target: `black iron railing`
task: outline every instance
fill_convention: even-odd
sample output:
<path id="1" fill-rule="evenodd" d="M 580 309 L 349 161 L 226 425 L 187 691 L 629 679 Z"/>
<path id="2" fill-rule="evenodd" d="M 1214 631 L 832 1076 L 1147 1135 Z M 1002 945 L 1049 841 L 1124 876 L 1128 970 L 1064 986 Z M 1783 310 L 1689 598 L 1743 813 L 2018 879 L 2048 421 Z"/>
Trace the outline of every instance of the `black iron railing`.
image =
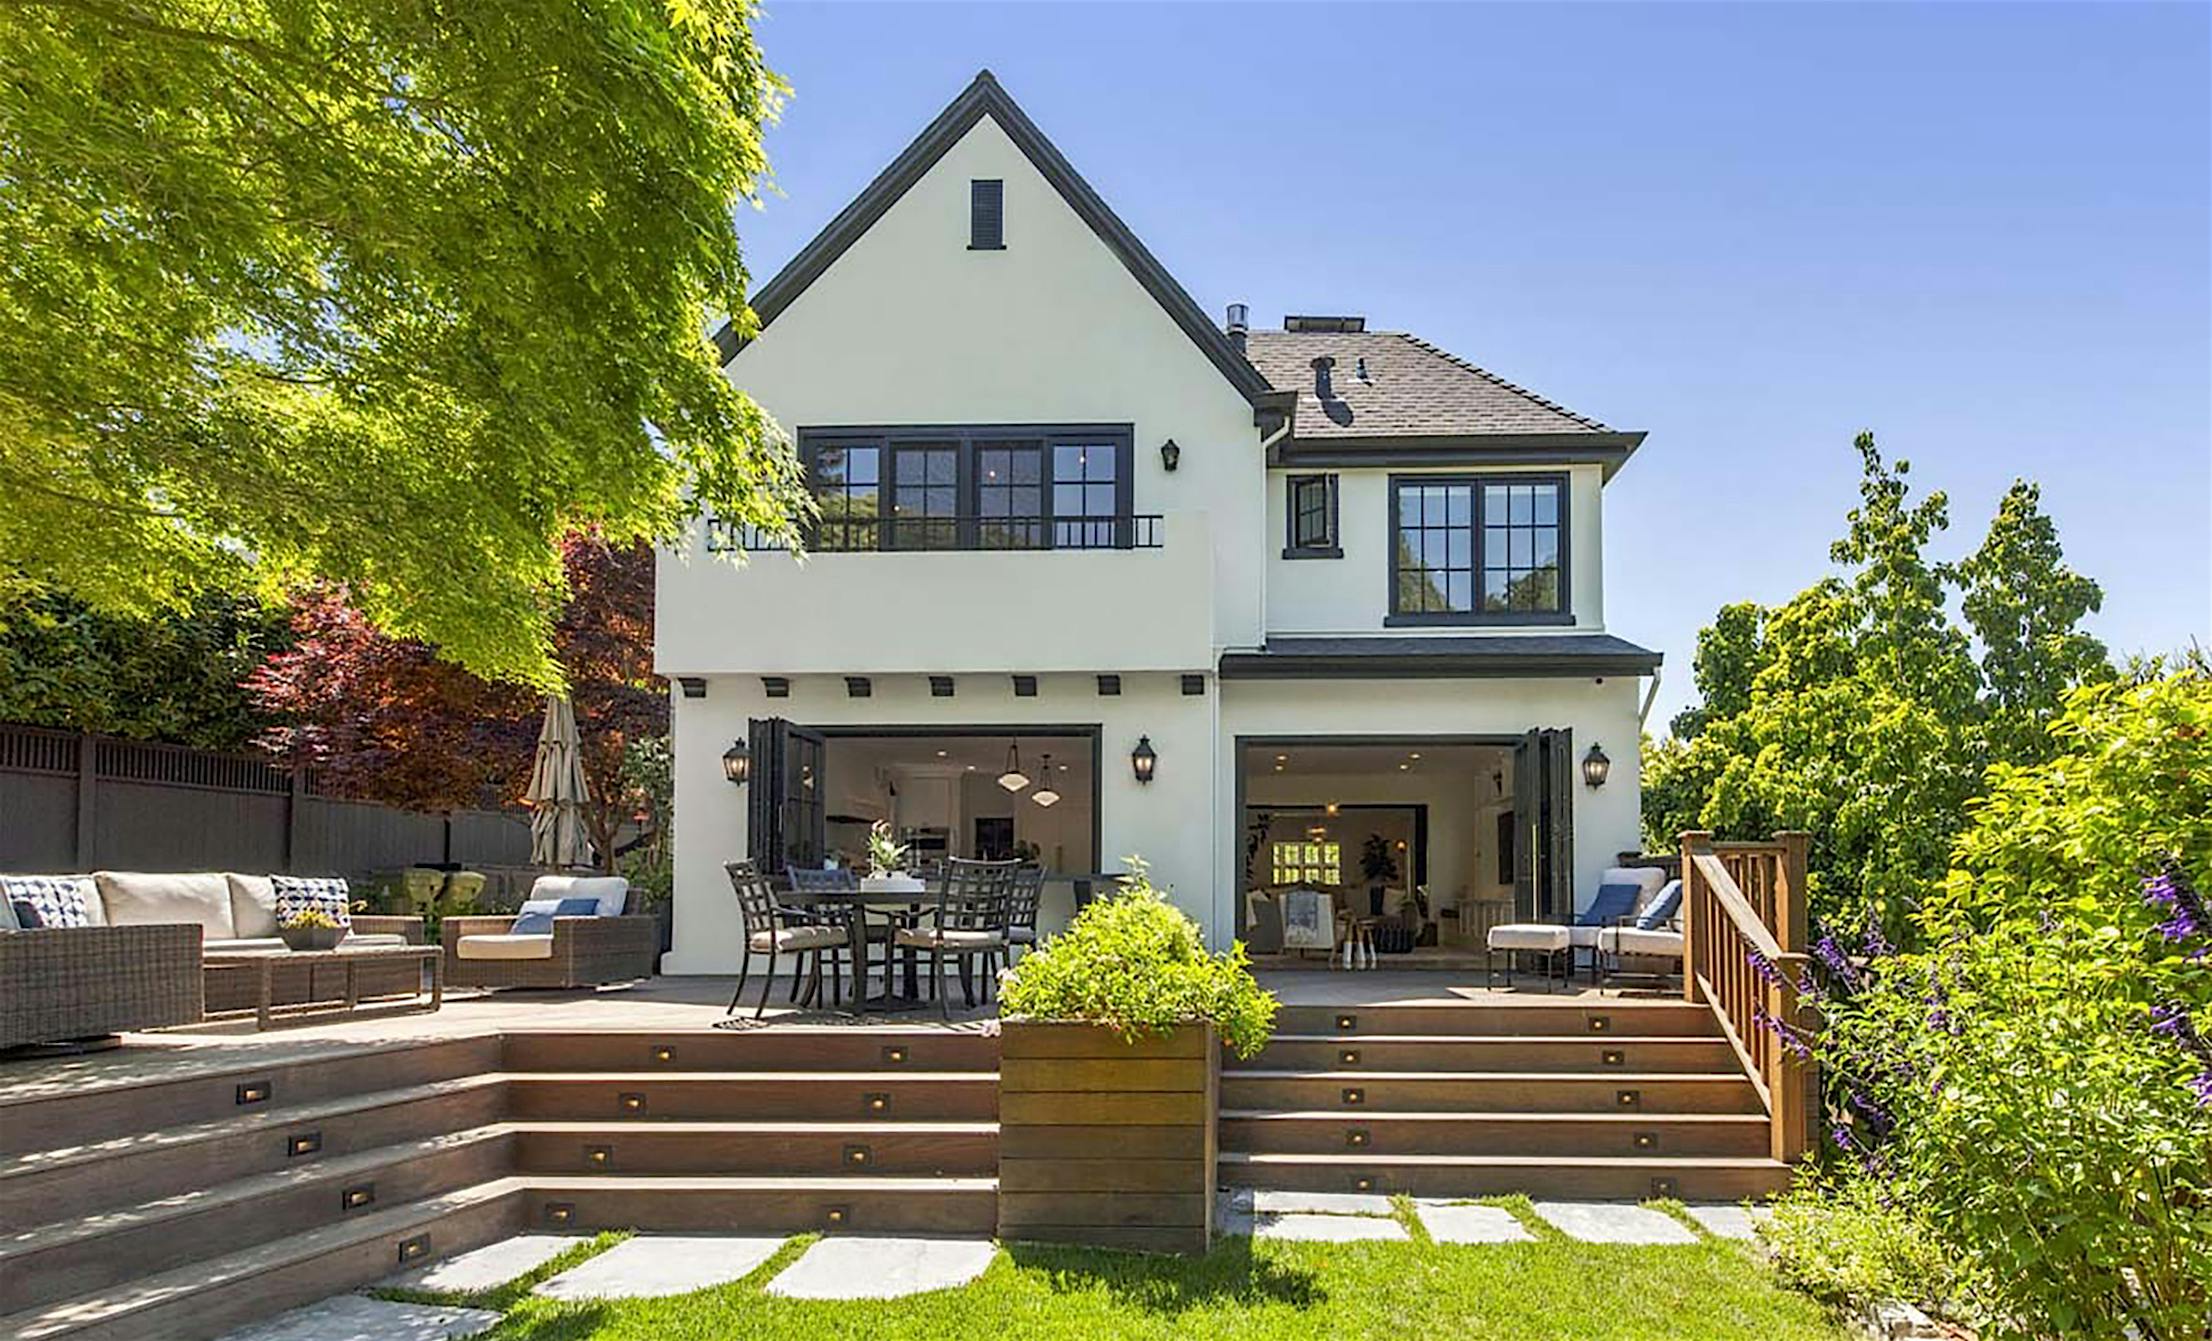
<path id="1" fill-rule="evenodd" d="M 1149 549 L 1162 547 L 1163 517 L 1157 513 L 1113 516 L 1033 517 L 954 515 L 880 517 L 824 517 L 802 530 L 800 548 L 811 554 L 850 552 L 1011 551 Z M 779 551 L 795 548 L 784 539 L 755 527 L 713 518 L 707 526 L 708 551 Z"/>

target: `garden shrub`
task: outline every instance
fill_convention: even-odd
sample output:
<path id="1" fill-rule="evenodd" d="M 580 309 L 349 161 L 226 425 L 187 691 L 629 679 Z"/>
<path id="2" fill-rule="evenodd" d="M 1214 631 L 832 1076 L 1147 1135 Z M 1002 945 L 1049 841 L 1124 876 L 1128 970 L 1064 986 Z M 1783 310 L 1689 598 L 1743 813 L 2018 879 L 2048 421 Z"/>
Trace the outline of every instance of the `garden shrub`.
<path id="1" fill-rule="evenodd" d="M 1876 1299 L 1901 1299 L 1943 1316 L 1957 1316 L 1974 1311 L 1967 1299 L 1976 1294 L 1959 1260 L 1918 1220 L 1888 1199 L 1872 1178 L 1813 1175 L 1776 1200 L 1760 1232 L 1786 1281 L 1823 1301 L 1838 1306 Z"/>
<path id="2" fill-rule="evenodd" d="M 1217 955 L 1207 953 L 1198 925 L 1154 888 L 1140 859 L 1129 858 L 1131 874 L 1118 893 L 1094 901 L 1077 914 L 1068 929 L 1021 958 L 1002 981 L 1002 1011 L 1009 1016 L 1088 1022 L 1109 1027 L 1126 1039 L 1157 1036 L 1188 1022 L 1209 1021 L 1239 1057 L 1252 1057 L 1268 1042 L 1278 1002 L 1253 979 L 1242 942 Z"/>
<path id="3" fill-rule="evenodd" d="M 1794 1216 L 1776 1231 L 1793 1274 L 1819 1288 L 1899 1287 L 1899 1269 L 1928 1270 L 1917 1246 L 1901 1257 L 1867 1252 L 1859 1236 L 1887 1226 L 1952 1261 L 1974 1288 L 1950 1300 L 1990 1337 L 2167 1339 L 2212 1336 L 2212 1044 L 2212 932 L 2200 894 L 2212 876 L 2212 679 L 2195 668 L 2077 691 L 2056 729 L 2062 752 L 2045 765 L 1993 769 L 1944 881 L 1918 915 L 1925 951 L 1893 955 L 1876 937 L 1857 956 L 1831 936 L 1816 944 L 1809 993 L 1827 1024 L 1811 1045 L 1824 1070 L 1833 1121 L 1830 1177 L 1808 1196 L 1839 1217 L 1833 1231 L 1813 1232 Z M 1942 1280 L 1899 1291 L 1910 1297 L 1950 1292 Z"/>

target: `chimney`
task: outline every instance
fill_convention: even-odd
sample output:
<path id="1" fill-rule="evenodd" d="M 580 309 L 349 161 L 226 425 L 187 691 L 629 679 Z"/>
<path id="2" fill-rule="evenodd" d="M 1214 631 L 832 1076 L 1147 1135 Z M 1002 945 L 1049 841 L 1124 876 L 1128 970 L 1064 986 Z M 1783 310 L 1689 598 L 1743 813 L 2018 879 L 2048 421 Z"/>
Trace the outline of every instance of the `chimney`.
<path id="1" fill-rule="evenodd" d="M 1248 306 L 1243 302 L 1229 304 L 1226 311 L 1225 329 L 1230 344 L 1241 355 L 1246 352 L 1248 329 Z"/>
<path id="2" fill-rule="evenodd" d="M 1331 376 L 1334 362 L 1332 357 L 1325 355 L 1312 359 L 1312 365 L 1315 376 L 1315 394 L 1319 400 L 1328 401 L 1334 398 Z"/>

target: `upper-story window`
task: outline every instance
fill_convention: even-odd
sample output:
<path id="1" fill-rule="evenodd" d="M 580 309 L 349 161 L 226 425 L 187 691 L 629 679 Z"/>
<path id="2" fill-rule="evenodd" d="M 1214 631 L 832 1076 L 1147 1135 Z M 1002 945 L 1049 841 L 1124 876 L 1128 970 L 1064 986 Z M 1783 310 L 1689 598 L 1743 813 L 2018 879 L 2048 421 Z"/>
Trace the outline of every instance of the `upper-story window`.
<path id="1" fill-rule="evenodd" d="M 1004 248 L 1003 179 L 973 179 L 971 183 L 971 250 L 995 250 Z"/>
<path id="2" fill-rule="evenodd" d="M 1342 554 L 1338 533 L 1338 497 L 1337 478 L 1334 474 L 1290 475 L 1286 482 L 1286 542 L 1283 558 L 1341 558 Z"/>
<path id="3" fill-rule="evenodd" d="M 801 430 L 800 449 L 820 514 L 809 546 L 818 551 L 882 550 L 1150 548 L 1160 544 L 1159 519 L 1132 514 L 1132 436 L 1128 425 L 1099 426 L 985 426 Z"/>
<path id="4" fill-rule="evenodd" d="M 1565 622 L 1569 617 L 1565 563 L 1566 477 L 1466 477 L 1402 476 L 1391 480 L 1392 518 L 1391 623 Z"/>

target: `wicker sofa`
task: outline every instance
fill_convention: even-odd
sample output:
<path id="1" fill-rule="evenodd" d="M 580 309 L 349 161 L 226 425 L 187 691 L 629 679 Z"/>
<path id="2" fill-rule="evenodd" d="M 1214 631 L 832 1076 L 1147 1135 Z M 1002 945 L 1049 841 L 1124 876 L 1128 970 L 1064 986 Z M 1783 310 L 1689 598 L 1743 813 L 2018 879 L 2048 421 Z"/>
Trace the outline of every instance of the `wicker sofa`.
<path id="1" fill-rule="evenodd" d="M 162 925 L 19 929 L 0 929 L 0 1050 L 93 1039 L 120 1032 L 196 1023 L 204 1014 L 200 927 L 187 925 Z"/>
<path id="2" fill-rule="evenodd" d="M 635 895 L 622 877 L 539 876 L 523 909 L 530 912 L 534 903 L 546 908 L 566 898 L 591 898 L 599 905 L 594 916 L 553 916 L 549 933 L 514 934 L 515 915 L 446 917 L 441 924 L 448 987 L 584 988 L 651 977 L 660 949 L 658 918 L 637 912 Z"/>
<path id="3" fill-rule="evenodd" d="M 136 929 L 186 927 L 198 933 L 192 968 L 199 974 L 201 952 L 263 952 L 280 955 L 286 948 L 277 931 L 276 897 L 270 876 L 219 872 L 157 873 L 100 871 L 84 876 L 28 877 L 35 880 L 74 882 L 93 926 L 50 930 Z M 344 967 L 290 962 L 277 968 L 271 1004 L 284 1005 L 339 998 L 344 992 Z M 352 916 L 348 944 L 421 944 L 424 938 L 420 917 Z M 413 994 L 419 986 L 420 967 L 412 962 L 361 965 L 357 990 L 365 997 Z M 206 974 L 201 990 L 203 1013 L 253 1008 L 256 987 L 244 974 Z M 200 1012 L 186 1020 L 163 1020 L 164 1024 L 197 1022 Z"/>

